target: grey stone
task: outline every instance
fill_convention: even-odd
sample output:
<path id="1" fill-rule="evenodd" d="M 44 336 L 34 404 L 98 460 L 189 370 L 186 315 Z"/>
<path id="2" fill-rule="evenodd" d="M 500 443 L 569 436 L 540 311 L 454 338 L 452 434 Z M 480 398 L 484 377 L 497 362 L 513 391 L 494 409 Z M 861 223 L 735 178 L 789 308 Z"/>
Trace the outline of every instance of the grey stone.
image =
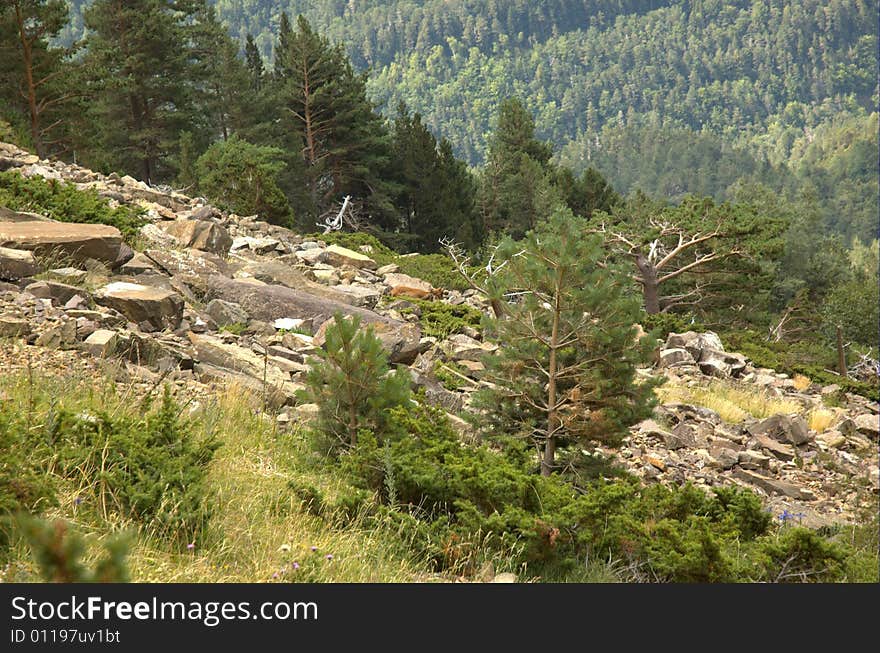
<path id="1" fill-rule="evenodd" d="M 100 329 L 95 331 L 85 339 L 82 345 L 83 349 L 92 355 L 98 357 L 106 357 L 114 355 L 118 340 L 117 332 L 104 329 Z"/>
<path id="2" fill-rule="evenodd" d="M 325 249 L 325 261 L 336 267 L 341 267 L 345 265 L 357 268 L 362 268 L 370 270 L 374 270 L 378 267 L 375 261 L 366 255 L 334 244 Z"/>
<path id="3" fill-rule="evenodd" d="M 10 281 L 16 281 L 36 274 L 41 270 L 32 251 L 0 247 L 0 279 Z"/>
<path id="4" fill-rule="evenodd" d="M 880 419 L 876 415 L 865 414 L 857 416 L 854 420 L 855 426 L 858 432 L 859 433 L 875 440 L 877 440 L 880 435 Z"/>
<path id="5" fill-rule="evenodd" d="M 686 350 L 682 348 L 668 348 L 660 351 L 659 362 L 660 367 L 670 367 L 683 364 L 693 365 L 696 361 L 691 354 Z"/>
<path id="6" fill-rule="evenodd" d="M 748 425 L 746 429 L 751 435 L 765 435 L 781 442 L 789 442 L 795 445 L 802 445 L 813 439 L 806 421 L 799 415 L 789 415 L 777 414 L 756 423 Z"/>
<path id="7" fill-rule="evenodd" d="M 791 483 L 784 481 L 767 477 L 741 469 L 733 471 L 735 477 L 749 484 L 760 488 L 769 494 L 778 494 L 795 499 L 809 501 L 815 500 L 815 494 L 809 489 L 800 487 Z"/>
<path id="8" fill-rule="evenodd" d="M 0 246 L 32 251 L 35 255 L 59 260 L 67 258 L 76 262 L 82 262 L 93 259 L 110 264 L 115 263 L 118 258 L 123 235 L 113 226 L 93 224 L 66 223 L 34 220 L 22 222 L 0 222 Z"/>
<path id="9" fill-rule="evenodd" d="M 7 338 L 25 338 L 31 334 L 31 326 L 28 320 L 4 315 L 0 315 L 0 337 Z"/>
<path id="10" fill-rule="evenodd" d="M 218 299 L 214 299 L 209 302 L 205 309 L 205 313 L 220 327 L 227 326 L 233 324 L 247 324 L 249 320 L 249 315 L 239 304 Z"/>
<path id="11" fill-rule="evenodd" d="M 25 286 L 24 291 L 36 297 L 44 299 L 50 299 L 54 305 L 64 305 L 75 296 L 80 295 L 87 294 L 85 290 L 77 287 L 62 283 L 53 281 L 38 281 Z"/>
<path id="12" fill-rule="evenodd" d="M 95 293 L 95 300 L 98 304 L 110 307 L 118 311 L 131 321 L 137 323 L 145 322 L 160 330 L 166 328 L 178 328 L 182 318 L 184 303 L 178 294 L 162 289 L 124 282 L 114 282 L 104 287 Z"/>

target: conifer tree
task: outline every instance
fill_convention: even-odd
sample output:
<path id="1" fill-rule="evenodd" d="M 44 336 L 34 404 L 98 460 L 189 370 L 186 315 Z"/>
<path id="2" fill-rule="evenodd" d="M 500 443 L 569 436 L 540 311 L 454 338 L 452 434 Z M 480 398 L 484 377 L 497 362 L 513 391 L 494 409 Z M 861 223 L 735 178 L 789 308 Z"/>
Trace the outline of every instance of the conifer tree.
<path id="1" fill-rule="evenodd" d="M 63 114 L 65 107 L 77 94 L 70 84 L 65 83 L 76 66 L 65 61 L 66 49 L 51 46 L 50 42 L 68 22 L 68 10 L 63 0 L 11 0 L 0 8 L 0 97 L 0 101 L 20 110 L 26 124 L 32 147 L 40 157 L 62 152 L 66 148 L 63 136 L 66 125 Z"/>
<path id="2" fill-rule="evenodd" d="M 439 249 L 441 239 L 452 238 L 473 249 L 480 231 L 473 223 L 475 219 L 475 191 L 474 184 L 464 164 L 456 160 L 447 141 L 439 143 L 423 123 L 419 114 L 410 115 L 402 103 L 393 125 L 394 166 L 402 191 L 397 198 L 397 204 L 402 217 L 402 228 L 413 237 L 412 245 L 422 252 L 433 252 Z"/>
<path id="3" fill-rule="evenodd" d="M 195 22 L 189 27 L 191 43 L 189 51 L 194 61 L 193 73 L 196 92 L 193 99 L 199 109 L 196 115 L 201 116 L 208 143 L 218 139 L 227 140 L 246 122 L 244 116 L 248 102 L 247 92 L 251 82 L 245 62 L 238 57 L 239 44 L 230 37 L 224 25 L 220 23 L 212 6 L 204 5 L 197 10 Z"/>
<path id="4" fill-rule="evenodd" d="M 519 99 L 511 98 L 504 101 L 500 106 L 495 130 L 491 139 L 488 159 L 482 174 L 479 203 L 482 219 L 487 231 L 509 234 L 516 239 L 522 238 L 526 232 L 536 226 L 539 216 L 548 214 L 563 199 L 549 178 L 549 163 L 552 152 L 549 146 L 534 137 L 535 126 L 534 121 Z"/>
<path id="5" fill-rule="evenodd" d="M 280 149 L 264 146 L 256 146 L 233 136 L 229 140 L 215 143 L 196 161 L 195 170 L 199 190 L 209 199 L 222 207 L 242 215 L 258 215 L 263 219 L 276 224 L 290 224 L 290 207 L 277 182 L 278 175 L 284 167 L 283 153 Z"/>
<path id="6" fill-rule="evenodd" d="M 136 175 L 149 183 L 169 178 L 173 171 L 171 163 L 182 130 L 191 126 L 193 106 L 193 79 L 198 76 L 188 46 L 191 26 L 197 17 L 200 2 L 167 3 L 160 0 L 98 0 L 85 11 L 84 17 L 89 33 L 85 40 L 87 65 L 91 74 L 94 96 L 90 103 L 94 120 L 97 126 L 91 157 L 103 162 L 105 166 Z"/>
<path id="7" fill-rule="evenodd" d="M 635 324 L 640 316 L 638 299 L 627 293 L 627 276 L 612 267 L 598 265 L 603 257 L 601 238 L 583 235 L 586 224 L 567 209 L 559 209 L 520 242 L 505 238 L 494 252 L 499 270 L 491 280 L 496 301 L 513 296 L 500 317 L 492 320 L 489 332 L 503 347 L 486 359 L 487 371 L 485 378 L 494 386 L 479 393 L 475 405 L 485 413 L 486 430 L 493 433 L 511 433 L 532 439 L 539 449 L 541 475 L 550 475 L 556 468 L 556 450 L 559 445 L 597 441 L 612 445 L 618 444 L 628 426 L 650 415 L 654 404 L 652 381 L 636 382 L 636 367 L 647 362 L 652 341 L 649 337 L 637 342 Z"/>
<path id="8" fill-rule="evenodd" d="M 281 33 L 276 54 L 276 75 L 281 85 L 278 92 L 282 107 L 282 124 L 289 140 L 296 144 L 303 166 L 303 194 L 295 204 L 304 206 L 303 216 L 309 221 L 335 209 L 344 196 L 351 196 L 365 224 L 381 230 L 394 230 L 397 226 L 397 216 L 393 204 L 394 189 L 387 169 L 391 159 L 390 140 L 382 120 L 374 111 L 366 95 L 366 77 L 355 73 L 341 45 L 331 45 L 328 39 L 316 33 L 304 17 L 298 16 L 296 29 L 287 36 Z"/>
<path id="9" fill-rule="evenodd" d="M 261 91 L 263 87 L 266 72 L 262 57 L 256 45 L 252 34 L 248 33 L 246 37 L 245 50 L 245 65 L 249 74 L 251 90 L 257 92 Z"/>
<path id="10" fill-rule="evenodd" d="M 379 438 L 386 426 L 390 409 L 397 406 L 405 406 L 409 403 L 410 383 L 409 373 L 402 367 L 390 374 L 387 359 L 380 341 L 369 326 L 361 330 L 359 317 L 347 318 L 338 313 L 334 317 L 334 323 L 326 329 L 326 342 L 306 378 L 307 389 L 303 391 L 303 398 L 318 405 L 317 427 L 329 440 L 327 449 L 332 452 L 357 445 L 359 430 L 370 429 Z"/>

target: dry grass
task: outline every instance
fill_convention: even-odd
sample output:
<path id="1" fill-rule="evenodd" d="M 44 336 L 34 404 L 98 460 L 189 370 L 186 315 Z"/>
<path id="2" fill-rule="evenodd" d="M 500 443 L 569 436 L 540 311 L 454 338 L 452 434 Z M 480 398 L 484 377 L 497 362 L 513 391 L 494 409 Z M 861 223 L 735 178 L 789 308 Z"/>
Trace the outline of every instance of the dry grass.
<path id="1" fill-rule="evenodd" d="M 835 410 L 824 408 L 817 408 L 810 412 L 808 420 L 809 428 L 818 433 L 826 431 L 838 418 L 838 414 Z"/>
<path id="2" fill-rule="evenodd" d="M 797 391 L 802 392 L 808 389 L 812 385 L 812 381 L 807 377 L 801 374 L 796 374 L 793 378 L 794 387 Z"/>
<path id="3" fill-rule="evenodd" d="M 735 423 L 740 422 L 749 417 L 764 418 L 777 414 L 801 413 L 802 407 L 798 401 L 775 398 L 763 391 L 743 388 L 720 382 L 714 382 L 706 386 L 664 385 L 657 389 L 657 394 L 662 403 L 681 403 L 701 406 L 717 412 L 724 422 Z"/>

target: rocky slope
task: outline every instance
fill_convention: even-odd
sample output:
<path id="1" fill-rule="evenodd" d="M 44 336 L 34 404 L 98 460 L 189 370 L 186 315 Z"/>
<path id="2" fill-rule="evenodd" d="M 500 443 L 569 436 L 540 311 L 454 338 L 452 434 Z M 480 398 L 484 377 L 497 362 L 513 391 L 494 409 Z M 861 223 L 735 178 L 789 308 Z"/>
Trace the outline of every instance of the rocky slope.
<path id="1" fill-rule="evenodd" d="M 93 188 L 112 203 L 142 206 L 147 219 L 134 252 L 114 227 L 54 222 L 42 216 L 0 208 L 0 362 L 8 372 L 37 360 L 49 367 L 99 373 L 100 363 L 116 361 L 115 374 L 145 391 L 167 381 L 193 396 L 209 396 L 219 384 L 234 381 L 259 393 L 282 427 L 306 420 L 314 407 L 298 406 L 295 394 L 333 313 L 356 315 L 375 328 L 392 362 L 409 365 L 415 383 L 425 389 L 428 399 L 446 408 L 464 432 L 468 426 L 453 414 L 467 406 L 472 391 L 480 386 L 481 356 L 495 348 L 471 328 L 440 341 L 422 335 L 416 305 L 391 295 L 396 287 L 432 291 L 431 284 L 400 273 L 395 264 L 379 268 L 368 251 L 354 251 L 305 238 L 256 218 L 226 214 L 202 200 L 150 187 L 129 177 L 105 176 L 74 165 L 44 160 L 8 144 L 0 144 L 0 170 L 69 181 L 81 188 Z M 619 451 L 599 451 L 649 482 L 743 485 L 766 497 L 769 510 L 812 526 L 858 520 L 858 512 L 880 491 L 877 450 L 880 406 L 863 398 L 755 366 L 742 355 L 726 352 L 715 334 L 671 334 L 659 353 L 657 368 L 642 373 L 666 375 L 665 399 L 653 418 L 635 426 Z M 705 406 L 728 395 L 761 402 L 760 411 L 714 411 Z M 445 291 L 442 301 L 488 311 L 486 300 L 473 292 Z M 443 386 L 433 374 L 441 363 L 461 380 L 453 390 Z"/>

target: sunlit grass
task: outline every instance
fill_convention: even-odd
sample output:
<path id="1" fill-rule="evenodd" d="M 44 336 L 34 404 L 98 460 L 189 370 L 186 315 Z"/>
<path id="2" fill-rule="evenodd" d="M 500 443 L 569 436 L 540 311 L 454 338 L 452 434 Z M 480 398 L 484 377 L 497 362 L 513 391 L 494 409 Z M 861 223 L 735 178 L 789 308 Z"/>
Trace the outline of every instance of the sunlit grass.
<path id="1" fill-rule="evenodd" d="M 838 416 L 837 412 L 833 410 L 825 408 L 817 408 L 810 412 L 808 420 L 809 428 L 817 433 L 821 433 L 825 431 L 834 423 Z"/>
<path id="2" fill-rule="evenodd" d="M 764 418 L 777 414 L 789 414 L 802 412 L 802 405 L 797 401 L 772 397 L 765 391 L 740 387 L 720 382 L 714 382 L 706 386 L 691 386 L 667 384 L 655 390 L 662 403 L 682 403 L 700 406 L 715 411 L 725 422 L 734 423 L 740 422 L 749 417 Z"/>

